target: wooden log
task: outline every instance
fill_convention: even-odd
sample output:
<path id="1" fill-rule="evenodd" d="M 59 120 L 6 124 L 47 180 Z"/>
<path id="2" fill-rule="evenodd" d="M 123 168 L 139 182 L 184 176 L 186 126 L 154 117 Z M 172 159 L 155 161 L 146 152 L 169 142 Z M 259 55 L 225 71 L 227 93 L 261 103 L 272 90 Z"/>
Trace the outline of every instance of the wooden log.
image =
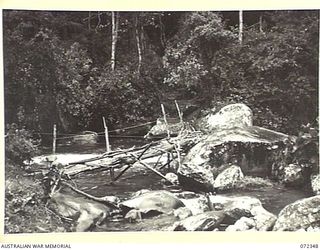
<path id="1" fill-rule="evenodd" d="M 182 123 L 183 125 L 183 117 L 178 104 L 176 100 L 175 99 L 175 103 L 179 117 L 181 125 Z"/>
<path id="2" fill-rule="evenodd" d="M 165 124 L 167 132 L 167 137 L 170 138 L 170 133 L 168 123 L 166 117 L 165 108 L 164 110 L 164 106 L 165 105 L 161 104 L 161 108 L 163 116 L 163 117 Z"/>
<path id="3" fill-rule="evenodd" d="M 56 153 L 56 140 L 57 136 L 56 129 L 56 124 L 54 124 L 53 129 L 53 155 L 57 154 Z"/>
<path id="4" fill-rule="evenodd" d="M 136 159 L 138 163 L 152 171 L 161 177 L 165 179 L 169 182 L 173 184 L 174 186 L 174 183 L 173 183 L 167 178 L 158 171 L 151 167 L 147 164 L 143 162 L 138 159 Z"/>
<path id="5" fill-rule="evenodd" d="M 105 132 L 106 149 L 106 152 L 109 152 L 110 150 L 109 136 L 108 131 L 108 126 L 107 128 L 105 117 L 103 117 L 103 121 Z"/>
<path id="6" fill-rule="evenodd" d="M 119 209 L 119 207 L 115 204 L 107 200 L 102 197 L 96 197 L 87 193 L 76 188 L 70 184 L 64 181 L 62 181 L 61 184 L 66 186 L 68 187 L 75 192 L 86 197 L 87 198 L 92 200 L 95 201 L 102 203 L 114 209 Z"/>
<path id="7" fill-rule="evenodd" d="M 131 166 L 132 168 L 132 165 L 130 165 L 126 166 L 113 180 L 109 183 L 112 184 L 118 180 Z"/>
<path id="8" fill-rule="evenodd" d="M 120 168 L 126 165 L 132 165 L 139 160 L 140 161 L 155 157 L 160 156 L 165 153 L 170 153 L 175 152 L 177 143 L 179 143 L 181 152 L 187 150 L 199 141 L 199 137 L 196 135 L 187 135 L 182 137 L 173 139 L 164 139 L 155 143 L 149 144 L 142 147 L 126 150 L 120 150 L 113 152 L 106 153 L 100 156 L 76 162 L 70 163 L 66 168 L 69 175 L 73 176 L 82 172 L 94 170 L 101 168 L 102 171 L 107 169 L 111 167 L 116 168 Z M 100 160 L 104 160 L 96 163 L 90 163 L 95 167 L 89 166 L 84 166 L 78 171 L 72 171 L 73 166 L 71 165 L 78 164 L 82 164 Z"/>

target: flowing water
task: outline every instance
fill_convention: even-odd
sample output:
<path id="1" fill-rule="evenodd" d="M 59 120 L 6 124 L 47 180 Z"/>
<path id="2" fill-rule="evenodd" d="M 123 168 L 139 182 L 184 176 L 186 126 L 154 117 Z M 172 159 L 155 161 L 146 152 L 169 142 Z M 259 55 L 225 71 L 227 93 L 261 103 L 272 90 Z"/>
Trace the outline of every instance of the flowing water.
<path id="1" fill-rule="evenodd" d="M 148 169 L 131 167 L 117 182 L 111 185 L 109 184 L 111 180 L 109 171 L 102 172 L 100 171 L 94 171 L 80 174 L 75 178 L 75 182 L 80 189 L 88 193 L 98 197 L 107 196 L 116 196 L 123 200 L 127 199 L 135 192 L 143 189 L 156 190 L 167 190 L 173 192 L 178 192 L 177 187 L 171 188 L 164 185 L 160 177 Z M 279 184 L 275 183 L 272 187 L 265 187 L 247 191 L 236 191 L 222 194 L 228 196 L 250 196 L 258 198 L 262 203 L 265 209 L 277 215 L 285 206 L 297 200 L 311 196 L 311 194 L 303 190 L 286 188 Z M 145 219 L 139 222 L 134 223 L 130 223 L 121 218 L 115 219 L 98 228 L 94 231 L 154 231 L 163 230 L 173 224 L 176 220 L 173 216 L 161 215 L 149 219 Z M 57 153 L 100 153 L 104 152 L 104 145 L 94 146 L 86 146 L 58 147 Z M 128 147 L 145 143 L 144 141 L 132 141 L 124 146 Z M 123 146 L 123 142 L 118 142 L 117 148 Z"/>

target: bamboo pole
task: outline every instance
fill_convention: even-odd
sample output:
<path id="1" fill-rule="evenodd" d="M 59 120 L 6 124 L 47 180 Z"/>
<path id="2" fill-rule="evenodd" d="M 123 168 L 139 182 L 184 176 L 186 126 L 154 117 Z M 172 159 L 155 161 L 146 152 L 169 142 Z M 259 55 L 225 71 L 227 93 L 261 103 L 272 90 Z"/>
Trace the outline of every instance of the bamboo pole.
<path id="1" fill-rule="evenodd" d="M 106 124 L 105 117 L 103 117 L 103 121 L 105 132 L 106 149 L 106 152 L 109 152 L 110 150 L 109 137 L 108 132 L 108 128 Z"/>
<path id="2" fill-rule="evenodd" d="M 180 121 L 181 124 L 183 124 L 183 117 L 181 116 L 183 116 L 181 112 L 178 104 L 176 100 L 175 99 L 175 104 L 177 109 Z"/>
<path id="3" fill-rule="evenodd" d="M 56 153 L 56 140 L 57 136 L 56 131 L 56 124 L 54 124 L 53 129 L 53 155 L 57 154 Z"/>
<path id="4" fill-rule="evenodd" d="M 166 117 L 165 108 L 164 110 L 164 106 L 165 105 L 161 104 L 161 108 L 163 116 L 164 121 L 166 126 L 167 132 L 167 137 L 170 138 L 170 133 L 168 123 Z"/>
<path id="5" fill-rule="evenodd" d="M 147 168 L 155 173 L 161 177 L 165 179 L 172 184 L 175 184 L 171 182 L 168 178 L 163 175 L 158 171 L 151 167 L 147 164 L 139 160 L 135 155 L 131 154 L 130 155 L 137 160 L 136 161 L 136 162 Z"/>
<path id="6" fill-rule="evenodd" d="M 128 165 L 114 178 L 112 179 L 114 180 L 111 180 L 110 184 L 112 184 L 118 180 L 132 165 L 130 165 L 132 164 Z"/>

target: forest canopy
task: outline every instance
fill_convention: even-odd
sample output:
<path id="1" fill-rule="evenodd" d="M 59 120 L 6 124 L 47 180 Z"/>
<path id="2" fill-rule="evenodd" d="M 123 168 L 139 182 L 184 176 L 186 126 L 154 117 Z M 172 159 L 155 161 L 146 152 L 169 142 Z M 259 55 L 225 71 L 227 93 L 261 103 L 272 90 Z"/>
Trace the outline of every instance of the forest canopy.
<path id="1" fill-rule="evenodd" d="M 318 11 L 244 11 L 243 16 L 243 30 L 240 30 L 243 39 L 239 42 L 239 12 L 104 12 L 100 11 L 82 12 L 3 10 L 5 122 L 39 133 L 50 132 L 54 124 L 58 125 L 59 131 L 74 132 L 85 130 L 103 131 L 101 118 L 105 115 L 109 128 L 118 128 L 125 125 L 153 120 L 161 114 L 160 103 L 168 103 L 174 100 L 185 100 L 201 109 L 216 107 L 239 102 L 247 104 L 254 112 L 254 124 L 291 134 L 296 134 L 302 124 L 313 123 L 318 116 L 318 94 L 319 18 Z"/>

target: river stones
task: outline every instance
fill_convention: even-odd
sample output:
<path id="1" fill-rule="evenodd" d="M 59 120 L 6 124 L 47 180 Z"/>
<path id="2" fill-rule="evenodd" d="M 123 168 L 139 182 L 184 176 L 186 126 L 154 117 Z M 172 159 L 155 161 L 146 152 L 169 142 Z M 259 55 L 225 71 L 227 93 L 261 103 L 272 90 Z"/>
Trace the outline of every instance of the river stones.
<path id="1" fill-rule="evenodd" d="M 259 199 L 252 197 L 247 196 L 235 197 L 227 197 L 218 195 L 209 197 L 212 210 L 224 212 L 225 216 L 224 223 L 230 225 L 236 225 L 230 229 L 236 231 L 240 228 L 250 229 L 258 231 L 266 231 L 271 230 L 275 222 L 277 217 L 271 213 L 264 209 Z M 243 221 L 247 222 L 250 220 L 244 219 L 237 223 L 237 221 L 244 217 L 252 219 L 249 224 L 253 225 L 247 228 L 243 226 Z M 238 226 L 241 225 L 241 227 Z"/>
<path id="2" fill-rule="evenodd" d="M 286 206 L 286 207 L 282 209 L 274 226 L 273 231 L 296 231 L 300 229 L 307 229 L 311 227 L 314 228 L 320 228 L 320 194 L 312 197 L 299 200 Z"/>
<path id="3" fill-rule="evenodd" d="M 210 210 L 209 206 L 208 199 L 206 196 L 202 195 L 198 195 L 198 197 L 191 198 L 185 199 L 181 199 L 181 200 L 185 205 L 192 213 L 192 215 L 195 215 L 200 214 L 204 212 L 206 212 Z"/>
<path id="4" fill-rule="evenodd" d="M 311 176 L 311 186 L 312 190 L 315 195 L 320 195 L 320 174 L 315 175 Z"/>
<path id="5" fill-rule="evenodd" d="M 210 211 L 189 217 L 183 220 L 177 222 L 172 226 L 171 230 L 176 231 L 212 231 L 220 225 L 220 224 L 223 220 L 225 216 L 223 212 L 215 211 Z"/>
<path id="6" fill-rule="evenodd" d="M 303 168 L 297 164 L 290 164 L 283 167 L 281 182 L 287 186 L 300 186 L 304 184 L 305 183 L 304 174 Z"/>
<path id="7" fill-rule="evenodd" d="M 177 208 L 185 206 L 182 201 L 169 192 L 167 191 L 150 191 L 144 193 L 129 200 L 122 202 L 120 206 L 126 214 L 131 209 L 139 210 L 142 214 L 150 216 L 163 213 L 166 214 L 171 214 Z"/>
<path id="8" fill-rule="evenodd" d="M 180 219 L 181 220 L 185 219 L 193 215 L 192 211 L 187 207 L 181 207 L 175 210 L 174 211 L 174 216 Z"/>
<path id="9" fill-rule="evenodd" d="M 254 230 L 255 226 L 255 222 L 253 218 L 243 217 L 242 217 L 237 221 L 236 221 L 234 225 L 232 225 L 228 226 L 225 230 L 227 232 L 239 231 L 243 231 Z"/>
<path id="10" fill-rule="evenodd" d="M 175 173 L 170 172 L 165 175 L 166 179 L 165 181 L 164 179 L 164 184 L 166 185 L 170 185 L 174 184 L 175 185 L 179 184 L 178 177 Z"/>

